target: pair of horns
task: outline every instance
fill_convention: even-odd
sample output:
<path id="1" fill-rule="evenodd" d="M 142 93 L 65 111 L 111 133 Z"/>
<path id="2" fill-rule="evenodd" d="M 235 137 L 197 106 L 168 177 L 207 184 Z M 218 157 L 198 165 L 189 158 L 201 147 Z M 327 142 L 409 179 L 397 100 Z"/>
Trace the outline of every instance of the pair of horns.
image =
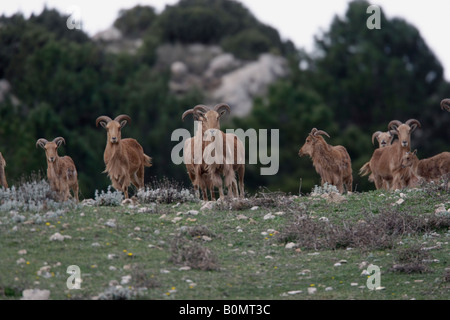
<path id="1" fill-rule="evenodd" d="M 188 110 L 184 112 L 182 116 L 182 120 L 184 121 L 185 117 L 190 114 L 193 114 L 194 119 L 197 120 L 199 116 L 211 110 L 216 111 L 221 116 L 231 113 L 231 109 L 229 105 L 224 103 L 219 103 L 221 104 L 218 104 L 212 108 L 210 108 L 204 105 L 198 105 L 193 108 Z"/>
<path id="2" fill-rule="evenodd" d="M 39 138 L 36 143 L 36 147 L 40 146 L 42 147 L 46 145 L 49 141 L 43 138 Z M 52 143 L 53 141 L 58 147 L 62 144 L 61 143 L 67 144 L 65 142 L 65 139 L 62 137 L 56 137 L 58 138 L 53 139 Z"/>
<path id="3" fill-rule="evenodd" d="M 374 145 L 374 139 L 378 137 L 379 135 L 383 133 L 384 132 L 378 131 L 377 131 L 373 133 L 372 138 L 372 142 Z M 391 137 L 395 134 L 395 131 L 393 130 L 389 130 L 388 133 L 389 133 Z"/>
<path id="4" fill-rule="evenodd" d="M 419 121 L 415 119 L 410 119 L 406 121 L 405 124 L 409 126 L 414 130 L 418 127 L 419 129 L 421 126 L 421 125 Z M 397 129 L 400 125 L 404 124 L 398 120 L 392 120 L 388 125 L 388 129 L 397 131 Z"/>
<path id="5" fill-rule="evenodd" d="M 313 128 L 310 133 L 309 135 L 313 136 L 314 137 L 318 136 L 319 135 L 325 135 L 329 138 L 330 138 L 329 134 L 326 132 L 322 130 L 318 130 L 317 128 Z"/>
<path id="6" fill-rule="evenodd" d="M 99 123 L 104 122 L 109 123 L 110 121 L 116 121 L 120 123 L 120 122 L 124 120 L 128 122 L 131 122 L 131 118 L 127 115 L 123 114 L 121 115 L 119 115 L 113 120 L 110 117 L 106 116 L 101 116 L 96 119 L 96 125 L 98 128 Z"/>

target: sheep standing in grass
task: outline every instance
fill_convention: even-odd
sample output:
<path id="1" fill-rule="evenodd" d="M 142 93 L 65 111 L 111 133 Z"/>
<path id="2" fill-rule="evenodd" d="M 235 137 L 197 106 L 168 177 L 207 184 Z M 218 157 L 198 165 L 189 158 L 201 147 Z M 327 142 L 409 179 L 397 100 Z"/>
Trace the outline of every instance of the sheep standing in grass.
<path id="1" fill-rule="evenodd" d="M 375 138 L 376 138 L 379 144 L 379 148 L 383 148 L 387 146 L 391 145 L 394 138 L 395 131 L 391 130 L 393 131 L 382 132 L 380 131 L 376 131 L 372 136 L 372 141 L 373 145 L 374 143 Z M 359 172 L 361 176 L 365 176 L 369 174 L 370 173 L 368 179 L 370 182 L 374 182 L 374 177 L 372 173 L 371 174 L 370 162 L 366 162 L 361 168 Z"/>
<path id="2" fill-rule="evenodd" d="M 405 153 L 410 151 L 411 141 L 411 135 L 416 129 L 422 127 L 419 121 L 414 119 L 410 119 L 404 123 L 397 120 L 391 121 L 388 125 L 388 130 L 394 130 L 398 136 L 398 140 L 394 141 L 392 145 L 381 148 L 375 150 L 370 161 L 370 166 L 374 179 L 375 185 L 377 189 L 383 188 L 389 190 L 404 188 L 406 183 L 404 179 L 407 175 L 401 167 L 401 161 L 402 157 Z"/>
<path id="3" fill-rule="evenodd" d="M 322 135 L 330 136 L 324 131 L 313 128 L 306 139 L 306 141 L 299 151 L 299 156 L 308 155 L 312 160 L 317 173 L 321 176 L 321 184 L 327 183 L 336 186 L 340 193 L 352 190 L 352 184 L 353 180 L 352 175 L 351 159 L 345 147 L 341 146 L 332 146 L 326 143 Z"/>
<path id="4" fill-rule="evenodd" d="M 107 142 L 104 154 L 104 160 L 106 167 L 105 171 L 111 180 L 112 185 L 115 189 L 124 193 L 126 200 L 128 197 L 128 188 L 131 183 L 139 190 L 144 187 L 144 167 L 151 167 L 151 157 L 145 154 L 141 145 L 134 139 L 131 138 L 121 139 L 121 130 L 127 123 L 131 121 L 130 117 L 126 115 L 119 115 L 113 120 L 107 116 L 99 116 L 96 121 L 96 126 L 100 125 L 107 130 Z"/>
<path id="5" fill-rule="evenodd" d="M 78 192 L 77 170 L 71 157 L 68 156 L 58 157 L 57 149 L 66 141 L 62 137 L 58 137 L 50 142 L 42 138 L 37 140 L 36 146 L 39 146 L 45 150 L 48 168 L 47 169 L 47 177 L 49 181 L 51 189 L 57 193 L 60 200 L 67 201 L 70 195 L 70 189 L 72 189 L 75 198 L 77 202 L 79 201 Z"/>
<path id="6" fill-rule="evenodd" d="M 6 163 L 5 159 L 4 159 L 2 154 L 0 151 L 0 185 L 6 189 L 8 188 L 8 183 L 7 183 L 5 171 Z"/>
<path id="7" fill-rule="evenodd" d="M 194 120 L 199 122 L 199 126 L 193 138 L 185 140 L 184 159 L 189 176 L 194 186 L 194 189 L 200 188 L 202 191 L 204 201 L 208 201 L 207 189 L 210 189 L 211 200 L 215 200 L 214 187 L 208 171 L 208 167 L 203 158 L 204 151 L 209 142 L 204 140 L 204 135 L 207 129 L 220 129 L 220 120 L 222 116 L 230 113 L 230 108 L 227 104 L 221 103 L 223 104 L 217 104 L 214 108 L 210 108 L 204 105 L 198 105 L 184 112 L 182 116 L 183 121 L 187 115 L 192 114 L 194 118 Z"/>

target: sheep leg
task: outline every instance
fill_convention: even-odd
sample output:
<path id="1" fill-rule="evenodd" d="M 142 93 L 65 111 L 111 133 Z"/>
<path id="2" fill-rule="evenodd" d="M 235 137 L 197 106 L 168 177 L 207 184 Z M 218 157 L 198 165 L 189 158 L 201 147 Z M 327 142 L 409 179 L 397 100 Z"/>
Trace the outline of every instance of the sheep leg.
<path id="1" fill-rule="evenodd" d="M 76 202 L 79 202 L 79 194 L 78 196 L 79 188 L 78 183 L 74 183 L 71 188 L 73 192 L 74 196 L 76 200 Z"/>

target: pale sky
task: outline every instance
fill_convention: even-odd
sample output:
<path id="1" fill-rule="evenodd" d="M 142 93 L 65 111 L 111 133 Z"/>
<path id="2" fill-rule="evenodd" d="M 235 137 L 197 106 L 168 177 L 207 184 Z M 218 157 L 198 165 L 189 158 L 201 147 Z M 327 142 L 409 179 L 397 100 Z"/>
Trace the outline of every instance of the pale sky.
<path id="1" fill-rule="evenodd" d="M 335 14 L 342 16 L 346 11 L 348 0 L 240 0 L 260 21 L 277 29 L 283 38 L 292 40 L 298 48 L 303 48 L 310 52 L 313 48 L 314 36 L 320 34 L 320 30 L 328 30 Z M 397 17 L 403 18 L 418 28 L 422 36 L 440 61 L 444 68 L 446 81 L 450 81 L 450 41 L 449 37 L 450 25 L 450 0 L 411 1 L 407 0 L 377 0 L 369 3 L 379 5 L 388 18 Z M 111 26 L 113 22 L 117 17 L 120 9 L 128 9 L 138 4 L 145 5 L 150 5 L 156 8 L 159 12 L 163 10 L 166 4 L 175 4 L 179 0 L 143 0 L 139 1 L 131 0 L 112 0 L 104 1 L 82 0 L 12 0 L 4 1 L 0 7 L 0 13 L 8 16 L 20 10 L 27 18 L 31 13 L 39 14 L 46 4 L 48 8 L 55 8 L 66 14 L 79 14 L 82 22 L 82 29 L 90 35 L 106 29 Z"/>

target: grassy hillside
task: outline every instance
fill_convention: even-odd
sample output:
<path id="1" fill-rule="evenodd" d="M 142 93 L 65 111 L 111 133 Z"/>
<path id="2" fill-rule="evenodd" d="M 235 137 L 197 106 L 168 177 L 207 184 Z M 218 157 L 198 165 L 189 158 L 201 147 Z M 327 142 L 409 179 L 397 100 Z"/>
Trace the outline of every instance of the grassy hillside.
<path id="1" fill-rule="evenodd" d="M 35 288 L 50 291 L 50 299 L 246 299 L 407 299 L 450 299 L 450 271 L 448 264 L 450 249 L 450 201 L 448 189 L 432 185 L 420 189 L 394 192 L 365 192 L 341 196 L 319 189 L 317 195 L 291 196 L 261 191 L 249 199 L 229 202 L 205 203 L 192 200 L 187 191 L 176 186 L 171 189 L 167 185 L 138 195 L 139 203 L 120 204 L 122 196 L 114 192 L 96 194 L 96 198 L 79 205 L 69 204 L 53 207 L 49 201 L 41 207 L 22 206 L 16 211 L 7 200 L 3 189 L 0 217 L 0 299 L 21 299 L 23 290 Z M 67 289 L 67 268 L 72 265 L 79 266 L 81 275 L 81 289 Z M 370 274 L 366 270 L 372 263 L 381 269 L 380 288 L 370 291 L 366 285 Z"/>

